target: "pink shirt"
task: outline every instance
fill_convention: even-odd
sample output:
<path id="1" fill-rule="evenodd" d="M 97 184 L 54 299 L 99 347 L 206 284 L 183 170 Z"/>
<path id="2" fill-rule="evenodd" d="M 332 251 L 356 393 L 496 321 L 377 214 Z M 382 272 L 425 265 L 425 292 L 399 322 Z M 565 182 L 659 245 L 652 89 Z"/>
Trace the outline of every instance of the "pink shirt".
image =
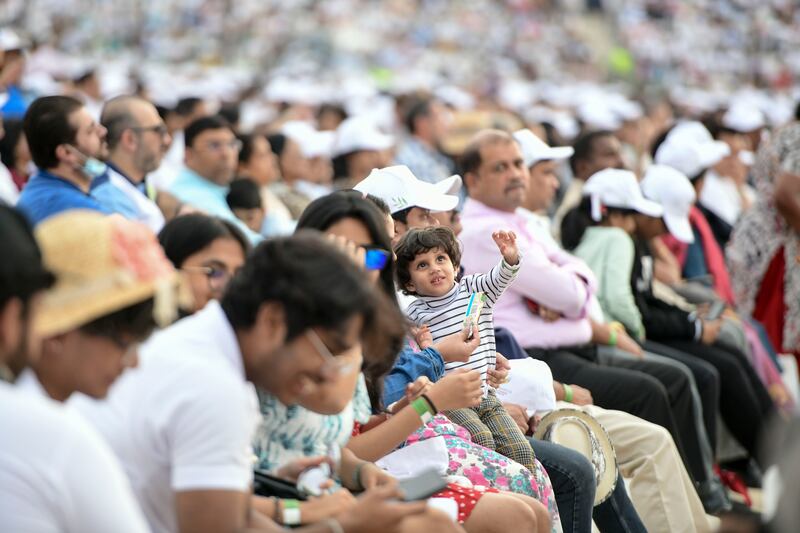
<path id="1" fill-rule="evenodd" d="M 496 303 L 494 314 L 495 324 L 509 329 L 523 347 L 551 348 L 584 344 L 591 340 L 591 325 L 587 316 L 590 301 L 596 289 L 596 283 L 593 273 L 582 261 L 560 249 L 540 243 L 529 230 L 527 220 L 523 215 L 493 209 L 473 199 L 467 199 L 462 214 L 464 230 L 459 236 L 464 248 L 462 262 L 466 273 L 487 272 L 496 264 L 498 250 L 491 236 L 494 231 L 509 230 L 516 232 L 518 248 L 524 260 L 516 279 Z M 525 297 L 562 314 L 564 318 L 548 323 L 528 309 Z"/>

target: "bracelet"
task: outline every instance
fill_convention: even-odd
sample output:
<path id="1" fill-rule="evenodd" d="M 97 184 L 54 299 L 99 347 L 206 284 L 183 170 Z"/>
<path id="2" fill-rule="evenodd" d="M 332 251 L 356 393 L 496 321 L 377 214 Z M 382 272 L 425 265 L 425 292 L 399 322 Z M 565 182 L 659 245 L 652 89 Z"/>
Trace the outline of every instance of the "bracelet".
<path id="1" fill-rule="evenodd" d="M 428 401 L 426 401 L 423 397 L 419 397 L 412 401 L 411 405 L 416 412 L 419 416 L 423 423 L 423 424 L 427 424 L 433 417 L 436 414 L 431 408 Z"/>
<path id="2" fill-rule="evenodd" d="M 324 520 L 325 526 L 333 533 L 345 533 L 343 528 L 337 520 L 333 518 L 329 518 Z"/>
<path id="3" fill-rule="evenodd" d="M 567 384 L 563 383 L 562 385 L 565 394 L 564 401 L 569 402 L 571 403 L 573 399 L 573 390 L 571 386 Z"/>
<path id="4" fill-rule="evenodd" d="M 283 525 L 299 525 L 301 522 L 300 502 L 295 499 L 283 499 L 282 502 L 283 503 L 282 520 Z"/>
<path id="5" fill-rule="evenodd" d="M 609 333 L 608 344 L 610 346 L 615 346 L 617 345 L 618 337 L 618 332 L 617 330 L 612 328 Z"/>
<path id="6" fill-rule="evenodd" d="M 357 464 L 353 472 L 353 482 L 352 486 L 354 490 L 360 491 L 365 490 L 361 481 L 361 474 L 362 470 L 365 465 L 370 464 L 366 461 L 362 461 L 361 463 Z"/>
<path id="7" fill-rule="evenodd" d="M 421 396 L 429 405 L 433 414 L 435 414 L 439 412 L 435 405 L 427 394 L 422 394 Z"/>

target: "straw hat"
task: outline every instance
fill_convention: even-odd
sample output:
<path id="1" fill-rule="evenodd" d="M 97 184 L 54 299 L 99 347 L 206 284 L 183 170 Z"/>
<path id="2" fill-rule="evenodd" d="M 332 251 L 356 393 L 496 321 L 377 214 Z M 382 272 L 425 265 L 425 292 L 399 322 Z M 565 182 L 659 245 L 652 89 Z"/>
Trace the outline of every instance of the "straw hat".
<path id="1" fill-rule="evenodd" d="M 615 451 L 606 431 L 598 421 L 588 414 L 576 409 L 561 409 L 548 413 L 540 422 L 535 433 L 535 438 L 562 445 L 579 452 L 590 460 L 594 468 L 597 486 L 594 506 L 598 505 L 607 499 L 612 493 L 616 485 L 618 473 Z"/>
<path id="2" fill-rule="evenodd" d="M 37 226 L 35 234 L 42 251 L 44 264 L 56 277 L 56 284 L 44 294 L 40 311 L 35 318 L 35 326 L 40 334 L 46 337 L 57 335 L 79 327 L 101 317 L 155 296 L 154 318 L 159 325 L 165 325 L 174 319 L 177 313 L 176 272 L 165 256 L 154 235 L 146 226 L 123 218 L 119 215 L 105 216 L 97 211 L 73 210 L 51 217 Z"/>

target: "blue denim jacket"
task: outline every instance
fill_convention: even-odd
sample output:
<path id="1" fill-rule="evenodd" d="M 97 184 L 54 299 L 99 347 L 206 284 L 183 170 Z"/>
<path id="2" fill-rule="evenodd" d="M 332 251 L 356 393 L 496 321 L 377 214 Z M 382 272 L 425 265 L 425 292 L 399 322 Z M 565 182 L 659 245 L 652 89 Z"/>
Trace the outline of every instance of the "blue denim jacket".
<path id="1" fill-rule="evenodd" d="M 432 382 L 438 381 L 444 374 L 444 361 L 440 353 L 434 348 L 428 348 L 416 353 L 407 344 L 398 357 L 390 373 L 384 378 L 383 387 L 383 405 L 387 406 L 403 398 L 407 384 L 422 376 L 426 376 Z"/>

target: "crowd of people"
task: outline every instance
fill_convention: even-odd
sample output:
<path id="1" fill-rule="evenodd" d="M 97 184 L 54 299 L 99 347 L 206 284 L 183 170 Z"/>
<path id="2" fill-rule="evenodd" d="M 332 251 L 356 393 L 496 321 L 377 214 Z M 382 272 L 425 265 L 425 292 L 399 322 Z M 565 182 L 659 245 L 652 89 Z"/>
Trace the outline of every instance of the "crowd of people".
<path id="1" fill-rule="evenodd" d="M 770 87 L 725 92 L 677 90 L 656 100 L 624 94 L 616 86 L 554 79 L 530 81 L 514 68 L 456 86 L 437 76 L 379 86 L 374 78 L 276 75 L 255 92 L 234 68 L 190 72 L 143 65 L 137 79 L 104 64 L 70 66 L 60 51 L 0 29 L 0 85 L 4 126 L 0 144 L 0 241 L 7 255 L 0 272 L 0 529 L 11 531 L 278 531 L 287 526 L 311 533 L 376 531 L 707 532 L 723 530 L 732 515 L 757 532 L 760 509 L 772 532 L 792 531 L 796 519 L 797 407 L 800 346 L 800 123 L 777 76 Z M 412 502 L 399 486 L 431 468 L 444 482 Z M 681 9 L 646 7 L 650 18 L 680 16 Z M 322 11 L 333 21 L 347 3 L 333 2 Z M 641 63 L 657 70 L 671 59 L 656 55 Z M 434 39 L 421 30 L 412 36 L 418 45 Z M 645 12 L 634 1 L 619 16 Z M 483 24 L 465 11 L 459 25 Z M 634 50 L 641 60 L 656 36 Z M 446 9 L 436 2 L 420 2 L 431 12 Z M 763 506 L 750 496 L 763 487 Z M 239 23 L 256 4 L 244 3 Z M 715 20 L 737 14 L 723 9 Z"/>

